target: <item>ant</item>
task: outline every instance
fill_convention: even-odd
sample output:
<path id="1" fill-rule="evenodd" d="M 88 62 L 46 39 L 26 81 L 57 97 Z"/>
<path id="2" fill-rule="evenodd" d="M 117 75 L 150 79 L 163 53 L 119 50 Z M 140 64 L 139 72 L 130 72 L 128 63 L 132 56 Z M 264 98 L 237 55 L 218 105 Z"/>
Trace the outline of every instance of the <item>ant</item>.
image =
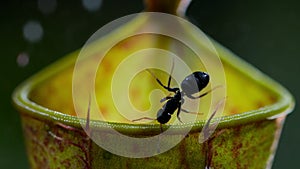
<path id="1" fill-rule="evenodd" d="M 172 88 L 170 87 L 171 79 L 171 75 L 173 71 L 174 67 L 174 61 L 173 59 L 172 69 L 171 67 L 171 72 L 168 79 L 168 84 L 166 87 L 148 68 L 147 70 L 156 80 L 160 86 L 169 91 L 174 93 L 174 96 L 168 96 L 160 100 L 160 102 L 163 102 L 167 100 L 167 101 L 163 106 L 162 108 L 158 110 L 156 119 L 145 117 L 133 120 L 131 121 L 137 121 L 145 119 L 152 120 L 157 120 L 160 124 L 161 126 L 169 121 L 176 110 L 177 108 L 177 119 L 181 122 L 182 122 L 179 115 L 181 111 L 187 113 L 192 113 L 187 110 L 183 109 L 182 106 L 184 102 L 185 101 L 183 97 L 186 96 L 191 99 L 198 99 L 206 95 L 212 91 L 213 89 L 198 96 L 191 96 L 194 94 L 198 93 L 208 85 L 210 78 L 208 74 L 204 72 L 198 71 L 194 72 L 186 77 L 185 78 L 181 83 L 181 87 L 182 91 L 181 92 L 179 88 Z M 161 129 L 162 131 L 162 126 Z"/>

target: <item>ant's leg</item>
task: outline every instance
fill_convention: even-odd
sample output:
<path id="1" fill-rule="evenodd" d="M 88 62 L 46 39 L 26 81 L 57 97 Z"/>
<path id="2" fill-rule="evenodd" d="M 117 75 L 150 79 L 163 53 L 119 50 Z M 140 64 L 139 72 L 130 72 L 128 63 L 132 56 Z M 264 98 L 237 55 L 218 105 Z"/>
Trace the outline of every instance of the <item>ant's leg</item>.
<path id="1" fill-rule="evenodd" d="M 196 112 L 191 112 L 185 109 L 184 110 L 181 106 L 181 111 L 186 113 L 195 114 L 200 114 Z M 180 104 L 183 105 L 185 101 L 184 97 L 183 99 L 182 97 L 181 102 Z M 201 112 L 201 114 L 202 114 L 202 113 Z"/>
<path id="2" fill-rule="evenodd" d="M 146 69 L 156 80 L 159 84 L 161 86 L 167 90 L 169 91 L 172 90 L 172 89 L 164 85 L 149 69 Z"/>
<path id="3" fill-rule="evenodd" d="M 198 99 L 204 96 L 205 96 L 210 93 L 214 90 L 218 88 L 222 87 L 221 84 L 220 86 L 216 86 L 216 87 L 200 95 L 195 97 L 191 95 L 188 95 L 189 98 L 194 99 Z"/>
<path id="4" fill-rule="evenodd" d="M 179 90 L 179 88 L 170 88 L 171 78 L 171 74 L 170 74 L 168 82 L 168 86 L 165 86 L 152 72 L 148 69 L 146 69 L 156 80 L 159 84 L 161 86 L 167 90 L 172 92 L 177 93 L 175 92 Z M 173 69 L 173 65 L 171 71 L 172 74 Z"/>
<path id="5" fill-rule="evenodd" d="M 161 103 L 174 97 L 168 96 L 163 98 L 160 100 Z"/>
<path id="6" fill-rule="evenodd" d="M 202 114 L 204 113 L 192 112 L 191 111 L 181 108 L 181 111 L 186 113 L 198 115 L 198 114 Z"/>
<path id="7" fill-rule="evenodd" d="M 191 113 L 191 112 L 187 110 L 182 108 L 181 111 L 187 113 Z"/>
<path id="8" fill-rule="evenodd" d="M 182 106 L 185 101 L 185 100 L 183 97 L 181 100 L 180 107 L 180 111 L 184 112 L 185 113 L 194 114 L 197 115 L 202 114 L 204 113 L 192 112 L 181 107 L 181 104 Z M 179 113 L 176 115 L 179 116 Z"/>
<path id="9" fill-rule="evenodd" d="M 161 138 L 159 134 L 158 136 L 157 149 L 157 153 L 160 153 L 160 148 Z M 161 122 L 160 124 L 160 130 L 162 134 L 163 132 L 163 128 Z"/>
<path id="10" fill-rule="evenodd" d="M 137 119 L 131 121 L 133 122 L 143 120 L 156 120 L 156 119 L 148 117 L 144 117 Z"/>
<path id="11" fill-rule="evenodd" d="M 180 102 L 178 107 L 177 114 L 177 118 L 182 124 L 182 122 L 179 116 L 181 111 L 181 104 Z"/>

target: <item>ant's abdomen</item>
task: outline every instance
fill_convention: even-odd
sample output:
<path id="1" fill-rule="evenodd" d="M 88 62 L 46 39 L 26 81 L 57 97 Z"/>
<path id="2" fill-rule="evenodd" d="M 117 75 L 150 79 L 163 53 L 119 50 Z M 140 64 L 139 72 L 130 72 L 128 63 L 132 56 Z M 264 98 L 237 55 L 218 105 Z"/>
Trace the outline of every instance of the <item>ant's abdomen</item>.
<path id="1" fill-rule="evenodd" d="M 157 112 L 157 121 L 162 124 L 164 124 L 168 122 L 170 120 L 171 116 L 171 115 L 163 111 L 165 110 L 161 109 Z"/>

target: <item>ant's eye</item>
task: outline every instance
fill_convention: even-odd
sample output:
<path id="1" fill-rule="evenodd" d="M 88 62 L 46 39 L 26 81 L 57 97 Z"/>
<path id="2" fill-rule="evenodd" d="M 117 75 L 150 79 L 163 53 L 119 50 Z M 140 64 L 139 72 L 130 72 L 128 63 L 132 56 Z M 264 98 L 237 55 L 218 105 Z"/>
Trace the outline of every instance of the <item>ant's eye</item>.
<path id="1" fill-rule="evenodd" d="M 198 77 L 201 82 L 203 85 L 204 86 L 206 86 L 209 82 L 209 75 L 206 73 L 202 72 L 198 74 L 200 75 Z"/>
<path id="2" fill-rule="evenodd" d="M 199 85 L 201 85 L 201 88 L 204 88 L 209 82 L 209 75 L 207 73 L 198 71 L 199 72 L 194 72 L 193 74 L 196 80 L 198 81 Z"/>
<path id="3" fill-rule="evenodd" d="M 203 73 L 203 77 L 208 77 L 210 76 L 206 73 Z"/>

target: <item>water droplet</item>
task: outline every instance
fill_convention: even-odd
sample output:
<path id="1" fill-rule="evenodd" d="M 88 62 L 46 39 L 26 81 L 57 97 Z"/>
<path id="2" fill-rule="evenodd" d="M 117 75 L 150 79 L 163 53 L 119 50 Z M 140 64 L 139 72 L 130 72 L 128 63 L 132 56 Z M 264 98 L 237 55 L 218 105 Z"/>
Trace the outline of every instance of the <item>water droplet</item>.
<path id="1" fill-rule="evenodd" d="M 102 4 L 102 0 L 82 0 L 82 1 L 84 8 L 88 10 L 89 11 L 96 11 L 100 8 Z"/>
<path id="2" fill-rule="evenodd" d="M 29 21 L 24 25 L 23 30 L 23 34 L 25 39 L 30 42 L 36 42 L 40 41 L 43 35 L 43 29 L 39 22 L 35 21 Z"/>
<path id="3" fill-rule="evenodd" d="M 49 14 L 55 11 L 55 10 L 57 6 L 57 1 L 55 0 L 38 0 L 38 9 L 44 14 Z"/>
<path id="4" fill-rule="evenodd" d="M 17 56 L 16 61 L 19 67 L 24 67 L 28 65 L 29 61 L 29 55 L 26 53 L 24 52 L 22 52 Z"/>

